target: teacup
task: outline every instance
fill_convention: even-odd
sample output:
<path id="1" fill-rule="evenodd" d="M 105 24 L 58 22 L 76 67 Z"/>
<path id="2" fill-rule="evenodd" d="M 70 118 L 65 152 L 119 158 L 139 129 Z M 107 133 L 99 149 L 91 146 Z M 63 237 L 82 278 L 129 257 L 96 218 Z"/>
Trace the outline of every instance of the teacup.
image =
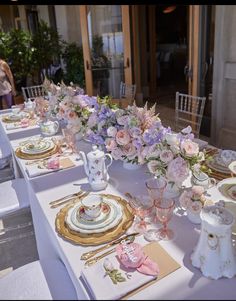
<path id="1" fill-rule="evenodd" d="M 96 218 L 101 214 L 102 206 L 102 198 L 100 195 L 96 194 L 91 194 L 82 199 L 81 203 L 82 203 L 84 210 L 85 214 L 90 217 L 92 218 Z"/>
<path id="2" fill-rule="evenodd" d="M 11 108 L 12 114 L 15 115 L 16 115 L 20 112 L 21 108 L 20 107 L 16 105 L 12 105 Z"/>
<path id="3" fill-rule="evenodd" d="M 207 174 L 203 172 L 198 172 L 200 173 L 193 173 L 191 179 L 192 184 L 194 185 L 198 185 L 204 187 L 205 190 L 210 188 L 216 185 L 216 179 L 213 178 L 208 176 Z"/>

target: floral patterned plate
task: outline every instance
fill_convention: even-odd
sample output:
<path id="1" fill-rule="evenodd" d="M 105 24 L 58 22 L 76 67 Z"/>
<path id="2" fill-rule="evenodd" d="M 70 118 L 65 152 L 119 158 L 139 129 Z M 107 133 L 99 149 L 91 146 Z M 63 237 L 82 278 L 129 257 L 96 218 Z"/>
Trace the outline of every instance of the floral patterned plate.
<path id="1" fill-rule="evenodd" d="M 111 229 L 117 225 L 122 219 L 123 212 L 121 207 L 119 203 L 115 200 L 111 199 L 104 199 L 104 203 L 106 203 L 110 208 L 110 213 L 106 215 L 102 214 L 101 215 L 100 219 L 96 220 L 95 221 L 95 222 L 88 221 L 83 218 L 78 219 L 77 216 L 78 216 L 77 212 L 79 211 L 82 206 L 82 204 L 80 203 L 69 209 L 68 213 L 65 220 L 70 229 L 82 233 L 90 234 L 95 233 L 100 233 L 108 230 Z"/>
<path id="2" fill-rule="evenodd" d="M 232 201 L 236 201 L 236 178 L 234 177 L 232 178 L 228 178 L 221 181 L 217 184 L 217 188 L 223 196 L 227 198 L 228 200 Z"/>
<path id="3" fill-rule="evenodd" d="M 50 140 L 44 140 L 39 142 L 35 141 L 30 141 L 22 146 L 21 148 L 21 152 L 27 154 L 38 154 L 47 151 L 51 150 L 54 146 L 54 143 Z"/>

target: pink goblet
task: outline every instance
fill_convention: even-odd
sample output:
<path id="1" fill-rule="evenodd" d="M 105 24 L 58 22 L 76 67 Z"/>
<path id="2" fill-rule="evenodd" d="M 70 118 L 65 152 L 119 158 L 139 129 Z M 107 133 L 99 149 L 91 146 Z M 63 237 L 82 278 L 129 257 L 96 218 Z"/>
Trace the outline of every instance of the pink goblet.
<path id="1" fill-rule="evenodd" d="M 148 224 L 150 224 L 152 219 L 153 213 L 154 204 L 153 200 L 152 200 L 146 196 L 140 196 L 138 197 L 132 198 L 129 203 L 133 210 L 133 212 L 139 219 L 139 221 L 136 221 L 135 225 L 134 226 L 134 230 L 137 232 L 144 234 L 145 230 L 146 231 Z"/>
<path id="2" fill-rule="evenodd" d="M 76 152 L 76 142 L 75 135 L 71 130 L 66 128 L 67 129 L 62 129 L 62 133 L 66 143 L 68 146 L 69 147 L 71 148 L 72 152 Z"/>
<path id="3" fill-rule="evenodd" d="M 154 229 L 148 230 L 145 236 L 146 239 L 150 241 L 161 240 L 169 240 L 173 239 L 174 235 L 173 231 L 167 227 L 167 225 L 173 215 L 173 212 L 175 207 L 175 203 L 174 199 L 167 198 L 163 198 L 160 202 L 156 204 L 156 214 L 158 219 L 161 224 L 163 224 L 163 227 L 159 229 Z"/>

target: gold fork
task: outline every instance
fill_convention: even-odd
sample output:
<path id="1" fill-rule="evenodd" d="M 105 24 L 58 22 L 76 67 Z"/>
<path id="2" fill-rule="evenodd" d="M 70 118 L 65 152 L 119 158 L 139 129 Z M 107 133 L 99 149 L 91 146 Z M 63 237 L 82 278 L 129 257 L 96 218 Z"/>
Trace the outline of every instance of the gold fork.
<path id="1" fill-rule="evenodd" d="M 72 193 L 56 200 L 50 202 L 49 205 L 53 205 L 59 203 L 64 200 L 71 197 L 79 196 L 83 193 L 85 192 L 81 190 L 75 193 Z"/>
<path id="2" fill-rule="evenodd" d="M 61 203 L 57 203 L 50 206 L 52 207 L 49 207 L 53 209 L 58 207 L 64 204 L 70 203 L 74 203 L 81 198 L 86 196 L 91 192 L 81 192 L 80 194 L 76 196 L 65 200 L 60 202 Z"/>

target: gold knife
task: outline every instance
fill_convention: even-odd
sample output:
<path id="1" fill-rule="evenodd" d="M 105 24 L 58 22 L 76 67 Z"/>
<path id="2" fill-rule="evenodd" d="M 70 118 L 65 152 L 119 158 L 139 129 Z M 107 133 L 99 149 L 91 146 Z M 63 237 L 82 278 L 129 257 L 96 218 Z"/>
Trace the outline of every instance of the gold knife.
<path id="1" fill-rule="evenodd" d="M 119 244 L 122 240 L 126 240 L 133 236 L 135 236 L 139 234 L 140 233 L 132 233 L 134 234 L 130 234 L 113 241 L 114 242 L 111 242 L 106 245 L 91 251 L 87 252 L 83 254 L 82 254 L 80 259 L 83 260 L 87 260 L 89 259 L 98 253 L 108 248 L 109 248 L 114 245 Z"/>
<path id="2" fill-rule="evenodd" d="M 83 197 L 87 196 L 90 192 L 84 192 L 76 196 L 65 200 L 60 202 L 61 203 L 58 203 L 51 205 L 50 209 L 51 208 L 56 208 L 62 205 L 67 203 L 74 202 L 77 200 L 78 200 Z"/>

